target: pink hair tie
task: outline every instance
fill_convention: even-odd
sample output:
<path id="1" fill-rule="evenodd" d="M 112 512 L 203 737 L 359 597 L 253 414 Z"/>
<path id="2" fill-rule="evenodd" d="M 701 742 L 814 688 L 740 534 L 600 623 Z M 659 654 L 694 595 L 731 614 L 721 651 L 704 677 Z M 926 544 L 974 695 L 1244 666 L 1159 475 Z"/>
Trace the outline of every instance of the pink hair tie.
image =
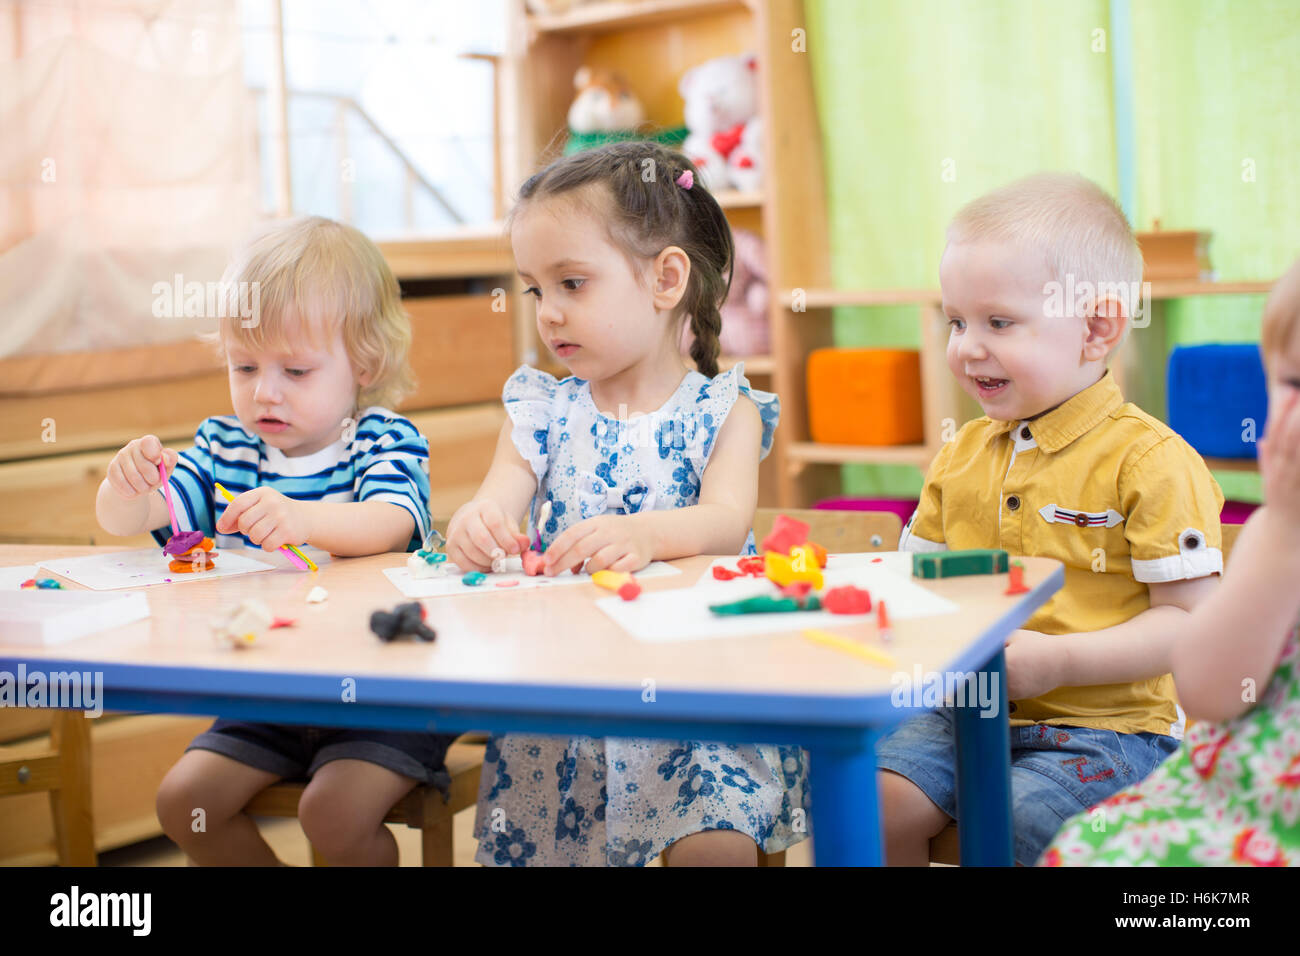
<path id="1" fill-rule="evenodd" d="M 688 169 L 683 171 L 675 181 L 676 184 L 684 189 L 689 190 L 694 186 L 694 177 L 692 171 Z"/>

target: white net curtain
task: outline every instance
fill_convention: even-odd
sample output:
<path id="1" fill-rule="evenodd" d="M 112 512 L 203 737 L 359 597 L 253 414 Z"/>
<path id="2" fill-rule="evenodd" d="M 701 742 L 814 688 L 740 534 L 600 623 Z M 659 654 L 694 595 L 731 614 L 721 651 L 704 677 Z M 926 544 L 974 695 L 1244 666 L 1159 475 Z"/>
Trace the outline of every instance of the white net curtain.
<path id="1" fill-rule="evenodd" d="M 155 317 L 156 283 L 219 280 L 233 245 L 248 231 L 256 216 L 257 162 L 253 110 L 244 82 L 238 0 L 13 0 L 0 4 L 0 357 L 107 349 L 182 340 L 213 326 L 209 319 Z"/>

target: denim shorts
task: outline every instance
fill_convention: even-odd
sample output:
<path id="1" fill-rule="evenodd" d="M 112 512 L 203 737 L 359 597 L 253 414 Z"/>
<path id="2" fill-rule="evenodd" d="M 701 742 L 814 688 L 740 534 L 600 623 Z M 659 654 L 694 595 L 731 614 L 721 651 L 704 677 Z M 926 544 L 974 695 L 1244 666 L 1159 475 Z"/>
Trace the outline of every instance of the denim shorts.
<path id="1" fill-rule="evenodd" d="M 1065 821 L 1119 791 L 1142 780 L 1180 745 L 1174 737 L 1151 733 L 1121 733 L 1100 729 L 1036 724 L 1010 727 L 1011 759 L 1011 784 L 1015 862 L 1032 866 Z M 954 709 L 946 707 L 912 717 L 883 735 L 877 743 L 877 767 L 905 776 L 947 815 L 957 819 Z"/>
<path id="2" fill-rule="evenodd" d="M 249 766 L 292 780 L 311 778 L 324 763 L 339 759 L 363 760 L 449 793 L 450 779 L 444 763 L 447 750 L 458 735 L 364 729 L 263 724 L 217 719 L 210 728 L 192 741 L 187 750 L 201 749 L 216 752 Z"/>

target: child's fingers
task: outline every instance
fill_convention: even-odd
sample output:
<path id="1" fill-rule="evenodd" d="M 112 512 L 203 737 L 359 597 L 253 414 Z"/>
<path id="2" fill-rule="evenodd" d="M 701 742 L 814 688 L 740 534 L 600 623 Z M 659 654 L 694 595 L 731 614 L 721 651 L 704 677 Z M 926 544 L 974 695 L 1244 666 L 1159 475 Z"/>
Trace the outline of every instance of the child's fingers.
<path id="1" fill-rule="evenodd" d="M 598 535 L 598 528 L 588 527 L 585 534 L 578 538 L 552 559 L 552 548 L 548 548 L 546 554 L 548 561 L 545 573 L 549 575 L 558 574 L 582 565 L 602 543 Z"/>
<path id="2" fill-rule="evenodd" d="M 160 481 L 155 470 L 152 482 L 141 470 L 134 457 L 126 456 L 119 463 L 125 484 L 130 490 L 133 497 L 148 493 L 152 488 L 160 485 Z"/>
<path id="3" fill-rule="evenodd" d="M 522 553 L 530 549 L 531 543 L 525 534 L 515 533 L 515 540 L 519 550 L 515 553 Z"/>
<path id="4" fill-rule="evenodd" d="M 621 544 L 615 543 L 610 543 L 598 549 L 592 554 L 587 563 L 586 570 L 589 574 L 600 570 L 612 568 L 613 564 L 624 556 L 625 552 Z"/>
<path id="5" fill-rule="evenodd" d="M 483 516 L 483 522 L 493 542 L 492 546 L 488 549 L 489 555 L 494 548 L 500 548 L 508 554 L 516 554 L 517 545 L 513 533 L 508 526 L 503 515 L 497 510 L 493 510 Z"/>
<path id="6" fill-rule="evenodd" d="M 486 559 L 490 565 L 490 554 L 498 545 L 485 520 L 484 516 L 478 515 L 468 523 L 466 530 L 468 537 L 467 550 L 476 561 Z"/>
<path id="7" fill-rule="evenodd" d="M 154 463 L 158 462 L 163 452 L 163 447 L 160 439 L 153 435 L 146 435 L 141 438 L 138 448 L 142 456 L 149 461 Z"/>
<path id="8" fill-rule="evenodd" d="M 218 522 L 219 528 L 224 533 L 231 533 L 240 527 L 240 523 L 248 512 L 256 506 L 260 500 L 259 489 L 253 489 L 235 496 L 226 506 Z"/>
<path id="9" fill-rule="evenodd" d="M 270 514 L 246 515 L 243 524 L 247 524 L 247 530 L 242 532 L 255 544 L 267 551 L 274 550 L 270 545 L 270 541 L 276 529 L 276 522 Z"/>
<path id="10" fill-rule="evenodd" d="M 640 560 L 634 552 L 627 552 L 612 564 L 609 569 L 616 572 L 633 573 L 642 569 L 646 563 Z"/>

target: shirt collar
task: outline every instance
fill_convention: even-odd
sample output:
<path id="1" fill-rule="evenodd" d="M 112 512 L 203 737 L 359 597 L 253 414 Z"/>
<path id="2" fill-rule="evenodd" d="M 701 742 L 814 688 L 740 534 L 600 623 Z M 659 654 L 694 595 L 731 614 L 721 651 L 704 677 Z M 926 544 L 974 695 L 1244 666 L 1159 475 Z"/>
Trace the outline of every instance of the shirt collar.
<path id="1" fill-rule="evenodd" d="M 1038 447 L 1048 453 L 1056 453 L 1099 424 L 1123 404 L 1123 395 L 1108 368 L 1099 381 L 1073 396 L 1065 402 L 1033 419 L 1015 422 L 999 422 L 994 432 L 996 436 L 1027 426 Z"/>

